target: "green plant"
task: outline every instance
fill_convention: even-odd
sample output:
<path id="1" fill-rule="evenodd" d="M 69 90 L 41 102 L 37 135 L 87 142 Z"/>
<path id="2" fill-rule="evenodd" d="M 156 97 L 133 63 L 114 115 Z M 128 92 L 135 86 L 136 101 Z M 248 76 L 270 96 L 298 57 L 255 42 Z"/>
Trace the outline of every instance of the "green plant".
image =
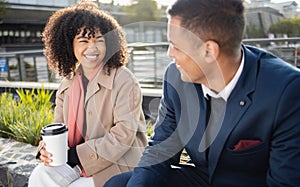
<path id="1" fill-rule="evenodd" d="M 154 127 L 154 125 L 150 122 L 152 121 L 148 121 L 146 124 L 146 133 L 149 138 L 153 135 Z"/>
<path id="2" fill-rule="evenodd" d="M 34 65 L 26 61 L 24 62 L 25 64 L 25 68 L 34 68 Z"/>
<path id="3" fill-rule="evenodd" d="M 44 88 L 40 89 L 25 90 L 21 89 L 16 91 L 20 99 L 13 99 L 13 95 L 8 93 L 1 94 L 0 104 L 1 108 L 0 115 L 0 133 L 12 138 L 22 142 L 29 143 L 33 145 L 37 145 L 40 140 L 40 131 L 42 127 L 48 124 L 53 122 L 54 117 L 53 106 L 52 102 L 50 101 L 53 91 L 45 90 Z"/>
<path id="4" fill-rule="evenodd" d="M 15 106 L 16 108 L 15 102 L 11 93 L 2 93 L 1 97 L 0 98 L 0 109 L 1 107 L 0 114 L 0 136 L 6 138 L 9 136 L 7 135 L 11 133 L 10 129 L 4 124 L 10 123 L 14 119 L 14 115 L 13 111 L 15 111 Z"/>

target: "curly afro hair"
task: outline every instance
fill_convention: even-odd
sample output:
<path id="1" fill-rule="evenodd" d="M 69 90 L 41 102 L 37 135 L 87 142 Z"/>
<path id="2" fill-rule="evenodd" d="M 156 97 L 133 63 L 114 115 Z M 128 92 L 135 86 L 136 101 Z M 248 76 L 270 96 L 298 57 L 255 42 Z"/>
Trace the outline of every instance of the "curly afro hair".
<path id="1" fill-rule="evenodd" d="M 115 19 L 104 11 L 99 9 L 95 3 L 86 1 L 82 1 L 76 5 L 61 9 L 57 11 L 50 17 L 48 22 L 46 25 L 42 34 L 42 40 L 45 46 L 44 53 L 46 57 L 49 68 L 55 70 L 60 76 L 67 77 L 71 77 L 76 70 L 78 63 L 73 51 L 73 41 L 76 35 L 80 33 L 81 29 L 84 29 L 83 35 L 88 34 L 88 36 L 93 37 L 96 31 L 100 31 L 104 36 L 106 43 L 106 54 L 104 60 L 106 73 L 110 75 L 110 70 L 127 64 L 128 60 L 128 56 L 126 40 L 122 29 Z"/>

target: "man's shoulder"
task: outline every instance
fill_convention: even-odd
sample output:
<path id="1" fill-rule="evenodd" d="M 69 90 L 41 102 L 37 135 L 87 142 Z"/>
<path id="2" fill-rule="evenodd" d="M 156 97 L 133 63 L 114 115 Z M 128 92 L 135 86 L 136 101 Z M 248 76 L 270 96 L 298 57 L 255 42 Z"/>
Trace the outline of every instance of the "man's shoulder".
<path id="1" fill-rule="evenodd" d="M 268 72 L 272 74 L 274 73 L 277 74 L 289 74 L 291 73 L 297 75 L 297 74 L 300 75 L 300 70 L 297 68 L 293 66 L 281 58 L 275 55 L 271 52 L 267 50 L 260 48 L 259 48 L 252 46 L 245 46 L 246 52 L 246 57 L 251 55 L 256 57 L 257 59 L 255 60 L 259 61 L 260 69 L 260 71 L 263 71 L 264 73 L 268 73 Z"/>
<path id="2" fill-rule="evenodd" d="M 180 72 L 179 71 L 176 67 L 176 64 L 173 62 L 169 64 L 166 69 L 165 74 L 165 79 L 180 80 L 181 80 L 180 76 Z"/>
<path id="3" fill-rule="evenodd" d="M 289 85 L 295 81 L 300 79 L 300 70 L 287 62 L 269 52 L 265 50 L 253 47 L 246 47 L 247 55 L 253 57 L 247 58 L 246 57 L 246 61 L 248 69 L 256 69 L 255 73 L 257 88 L 261 88 L 264 93 L 276 94 L 276 93 L 280 94 L 286 89 L 287 85 Z M 299 84 L 294 88 L 298 90 L 300 85 Z M 252 60 L 255 59 L 256 63 Z M 254 67 L 254 64 L 258 65 Z"/>

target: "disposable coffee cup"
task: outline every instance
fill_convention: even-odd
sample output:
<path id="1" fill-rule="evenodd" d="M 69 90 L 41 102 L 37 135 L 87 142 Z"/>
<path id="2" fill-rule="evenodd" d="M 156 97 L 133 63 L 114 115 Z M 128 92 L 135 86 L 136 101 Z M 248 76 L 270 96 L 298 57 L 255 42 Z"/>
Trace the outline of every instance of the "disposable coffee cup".
<path id="1" fill-rule="evenodd" d="M 42 138 L 46 145 L 45 147 L 46 151 L 52 154 L 52 162 L 49 164 L 52 166 L 57 166 L 65 164 L 67 162 L 68 140 L 68 134 L 67 136 L 68 131 L 67 126 L 62 123 L 53 123 L 55 124 L 50 124 L 42 128 L 41 133 Z"/>

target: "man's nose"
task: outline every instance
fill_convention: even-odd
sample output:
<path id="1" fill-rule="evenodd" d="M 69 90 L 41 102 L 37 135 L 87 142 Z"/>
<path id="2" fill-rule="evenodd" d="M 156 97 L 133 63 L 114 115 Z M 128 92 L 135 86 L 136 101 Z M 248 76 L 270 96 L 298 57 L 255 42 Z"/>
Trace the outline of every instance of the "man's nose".
<path id="1" fill-rule="evenodd" d="M 168 51 L 167 53 L 170 58 L 174 58 L 175 56 L 174 57 L 175 53 L 174 48 L 170 45 L 169 44 Z"/>

